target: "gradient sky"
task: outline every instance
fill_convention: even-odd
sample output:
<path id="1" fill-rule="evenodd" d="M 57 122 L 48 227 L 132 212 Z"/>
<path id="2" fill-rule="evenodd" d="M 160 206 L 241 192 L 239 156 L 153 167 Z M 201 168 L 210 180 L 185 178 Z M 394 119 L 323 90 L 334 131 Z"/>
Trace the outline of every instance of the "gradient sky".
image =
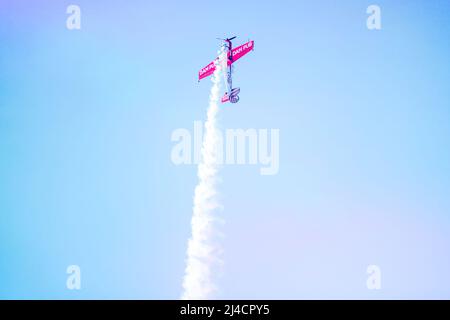
<path id="1" fill-rule="evenodd" d="M 214 58 L 219 44 L 216 37 L 237 35 L 236 44 L 255 39 L 255 50 L 236 64 L 234 82 L 241 87 L 241 101 L 236 105 L 225 105 L 220 116 L 220 128 L 280 128 L 280 171 L 274 176 L 260 176 L 258 166 L 224 166 L 221 172 L 222 231 L 225 264 L 217 298 L 450 298 L 450 59 L 450 3 L 446 1 L 236 1 L 219 2 L 205 1 L 46 1 L 0 0 L 0 298 L 52 298 L 77 299 L 106 298 L 175 299 L 180 296 L 192 210 L 193 191 L 197 182 L 195 165 L 175 166 L 170 160 L 172 131 L 178 128 L 192 129 L 195 120 L 205 120 L 210 81 L 197 82 L 197 72 Z M 381 6 L 382 30 L 372 32 L 366 28 L 366 8 L 373 3 Z M 82 267 L 81 291 L 66 289 L 66 268 L 73 263 Z M 66 8 L 70 3 L 81 6 L 81 30 L 66 30 Z M 382 290 L 368 290 L 366 268 L 373 263 L 382 269 Z"/>

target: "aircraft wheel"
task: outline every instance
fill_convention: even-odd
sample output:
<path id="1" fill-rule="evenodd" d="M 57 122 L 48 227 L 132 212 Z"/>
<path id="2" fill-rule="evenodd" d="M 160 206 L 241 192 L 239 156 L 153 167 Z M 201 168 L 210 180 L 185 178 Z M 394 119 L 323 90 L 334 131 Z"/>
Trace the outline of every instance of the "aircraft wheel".
<path id="1" fill-rule="evenodd" d="M 237 95 L 231 95 L 229 99 L 231 103 L 237 103 L 239 100 L 239 96 Z"/>

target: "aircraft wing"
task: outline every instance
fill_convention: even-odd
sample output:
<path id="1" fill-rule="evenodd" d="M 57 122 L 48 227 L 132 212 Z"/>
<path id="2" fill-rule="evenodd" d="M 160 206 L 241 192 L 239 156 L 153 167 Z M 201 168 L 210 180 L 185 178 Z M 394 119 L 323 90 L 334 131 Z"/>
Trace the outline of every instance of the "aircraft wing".
<path id="1" fill-rule="evenodd" d="M 252 40 L 242 45 L 237 47 L 232 50 L 233 61 L 232 62 L 229 58 L 228 61 L 228 65 L 229 65 L 235 62 L 239 59 L 246 55 L 249 52 L 253 50 L 254 46 L 254 41 Z M 209 76 L 213 74 L 215 70 L 216 66 L 215 64 L 218 59 L 217 57 L 216 59 L 200 70 L 198 74 L 199 78 L 198 77 L 199 82 L 200 80 Z M 230 57 L 231 53 L 229 53 Z"/>
<path id="2" fill-rule="evenodd" d="M 253 40 L 244 44 L 233 49 L 232 52 L 233 61 L 231 62 L 229 59 L 228 64 L 229 64 L 233 63 L 244 56 L 248 53 L 253 50 L 254 46 L 254 42 Z"/>
<path id="3" fill-rule="evenodd" d="M 202 68 L 199 72 L 199 79 L 197 80 L 201 81 L 200 80 L 213 74 L 215 70 L 216 66 L 215 65 L 215 61 L 219 58 L 215 58 L 217 59 L 207 65 L 206 67 Z"/>

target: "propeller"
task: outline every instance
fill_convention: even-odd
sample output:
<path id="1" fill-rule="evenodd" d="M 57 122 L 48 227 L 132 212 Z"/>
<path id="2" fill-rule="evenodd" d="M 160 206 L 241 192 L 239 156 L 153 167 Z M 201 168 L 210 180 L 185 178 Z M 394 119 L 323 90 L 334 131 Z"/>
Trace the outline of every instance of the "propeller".
<path id="1" fill-rule="evenodd" d="M 218 40 L 226 41 L 230 41 L 236 38 L 238 36 L 236 36 L 229 38 L 225 39 L 221 38 L 215 38 Z"/>

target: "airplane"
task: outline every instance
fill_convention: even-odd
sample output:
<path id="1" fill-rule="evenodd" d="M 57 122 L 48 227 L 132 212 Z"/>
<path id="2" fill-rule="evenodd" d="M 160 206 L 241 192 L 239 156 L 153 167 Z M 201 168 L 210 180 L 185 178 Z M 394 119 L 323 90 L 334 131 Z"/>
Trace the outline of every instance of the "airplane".
<path id="1" fill-rule="evenodd" d="M 233 103 L 237 103 L 239 100 L 240 87 L 233 88 L 232 83 L 233 63 L 241 58 L 254 49 L 254 41 L 252 40 L 233 49 L 232 42 L 236 37 L 236 36 L 230 38 L 224 39 L 218 39 L 224 42 L 224 47 L 226 51 L 227 59 L 227 90 L 221 100 L 222 103 L 229 102 Z M 215 60 L 199 71 L 198 76 L 199 76 L 198 81 L 211 75 L 214 73 L 219 58 L 216 58 Z"/>

